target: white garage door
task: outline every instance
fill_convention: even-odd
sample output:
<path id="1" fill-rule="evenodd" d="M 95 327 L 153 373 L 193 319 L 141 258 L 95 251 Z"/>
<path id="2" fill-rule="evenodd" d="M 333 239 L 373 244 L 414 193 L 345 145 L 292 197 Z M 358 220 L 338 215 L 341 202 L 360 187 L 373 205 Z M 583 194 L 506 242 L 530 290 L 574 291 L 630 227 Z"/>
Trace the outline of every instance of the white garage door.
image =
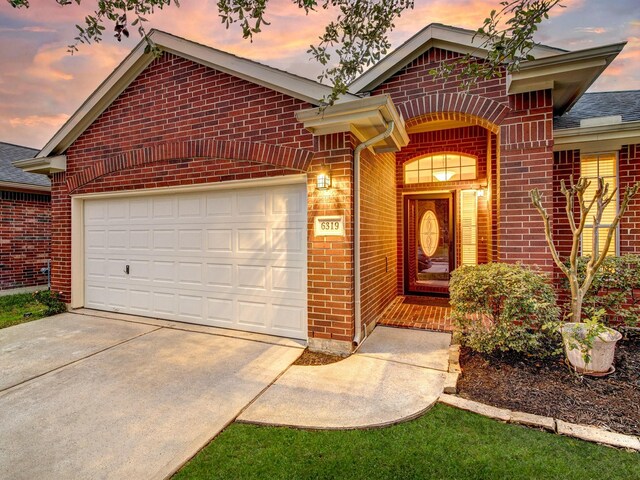
<path id="1" fill-rule="evenodd" d="M 292 185 L 208 191 L 195 193 L 86 200 L 84 207 L 85 237 L 85 307 L 265 333 L 303 339 L 307 339 L 306 290 L 306 234 L 307 224 L 306 185 Z"/>

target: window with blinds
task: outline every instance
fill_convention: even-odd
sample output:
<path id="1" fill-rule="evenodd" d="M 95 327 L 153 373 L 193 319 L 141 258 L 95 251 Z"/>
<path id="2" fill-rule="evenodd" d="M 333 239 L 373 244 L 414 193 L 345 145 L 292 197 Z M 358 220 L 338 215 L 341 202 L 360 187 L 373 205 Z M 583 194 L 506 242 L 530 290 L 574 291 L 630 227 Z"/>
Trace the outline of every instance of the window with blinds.
<path id="1" fill-rule="evenodd" d="M 439 153 L 441 154 L 428 155 L 409 162 L 404 165 L 404 178 L 405 184 L 424 183 L 477 179 L 477 159 L 472 156 L 454 153 Z"/>
<path id="2" fill-rule="evenodd" d="M 461 261 L 462 265 L 475 265 L 478 263 L 477 254 L 477 192 L 474 190 L 464 190 L 460 192 L 460 214 L 461 236 Z"/>
<path id="3" fill-rule="evenodd" d="M 592 199 L 597 189 L 597 177 L 603 177 L 605 184 L 609 184 L 609 192 L 618 187 L 617 172 L 617 156 L 614 152 L 581 156 L 581 177 L 591 180 L 591 184 L 585 193 L 585 201 Z M 618 209 L 618 198 L 616 198 L 606 207 L 599 227 L 595 231 L 592 222 L 593 215 L 590 214 L 582 234 L 582 256 L 591 256 L 593 249 L 593 243 L 596 242 L 598 246 L 598 253 L 603 252 L 607 237 L 608 229 L 612 224 Z M 607 255 L 617 255 L 617 238 L 618 232 L 615 232 L 609 249 Z M 592 212 L 594 212 L 596 207 L 594 206 Z"/>

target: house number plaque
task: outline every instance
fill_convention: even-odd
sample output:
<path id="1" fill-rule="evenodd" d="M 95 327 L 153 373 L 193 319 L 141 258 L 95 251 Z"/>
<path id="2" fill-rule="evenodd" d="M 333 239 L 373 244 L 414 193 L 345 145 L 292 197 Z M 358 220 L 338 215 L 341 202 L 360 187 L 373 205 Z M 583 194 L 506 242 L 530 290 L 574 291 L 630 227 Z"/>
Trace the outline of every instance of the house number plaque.
<path id="1" fill-rule="evenodd" d="M 315 218 L 314 231 L 315 236 L 344 236 L 344 216 L 320 216 Z"/>

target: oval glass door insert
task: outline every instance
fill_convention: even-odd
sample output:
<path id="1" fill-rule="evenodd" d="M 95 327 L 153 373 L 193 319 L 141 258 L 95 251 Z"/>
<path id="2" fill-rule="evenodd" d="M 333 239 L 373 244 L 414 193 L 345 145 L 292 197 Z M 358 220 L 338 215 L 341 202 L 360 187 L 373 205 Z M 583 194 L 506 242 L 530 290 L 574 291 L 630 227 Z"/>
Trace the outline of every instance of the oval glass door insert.
<path id="1" fill-rule="evenodd" d="M 424 253 L 428 257 L 432 257 L 435 253 L 439 244 L 440 231 L 437 218 L 434 212 L 429 209 L 422 217 L 419 228 L 419 234 L 420 244 Z"/>

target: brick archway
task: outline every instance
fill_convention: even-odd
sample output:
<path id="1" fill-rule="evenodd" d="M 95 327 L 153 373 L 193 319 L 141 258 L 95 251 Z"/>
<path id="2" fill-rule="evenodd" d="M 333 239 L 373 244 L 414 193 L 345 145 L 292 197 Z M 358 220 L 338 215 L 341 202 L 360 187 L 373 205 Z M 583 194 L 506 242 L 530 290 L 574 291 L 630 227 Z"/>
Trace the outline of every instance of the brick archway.
<path id="1" fill-rule="evenodd" d="M 122 153 L 110 158 L 98 161 L 67 179 L 66 184 L 70 193 L 100 177 L 108 174 L 165 160 L 197 158 L 212 158 L 253 162 L 272 165 L 302 172 L 306 172 L 312 160 L 314 153 L 308 150 L 259 143 L 215 140 L 201 140 L 199 141 L 188 141 L 159 144 Z"/>
<path id="2" fill-rule="evenodd" d="M 407 129 L 420 124 L 435 120 L 443 120 L 462 121 L 469 124 L 482 126 L 493 133 L 498 133 L 501 124 L 509 112 L 509 106 L 481 96 L 459 93 L 437 93 L 439 94 L 427 95 L 413 99 L 398 105 L 398 111 L 407 119 L 406 124 Z"/>

